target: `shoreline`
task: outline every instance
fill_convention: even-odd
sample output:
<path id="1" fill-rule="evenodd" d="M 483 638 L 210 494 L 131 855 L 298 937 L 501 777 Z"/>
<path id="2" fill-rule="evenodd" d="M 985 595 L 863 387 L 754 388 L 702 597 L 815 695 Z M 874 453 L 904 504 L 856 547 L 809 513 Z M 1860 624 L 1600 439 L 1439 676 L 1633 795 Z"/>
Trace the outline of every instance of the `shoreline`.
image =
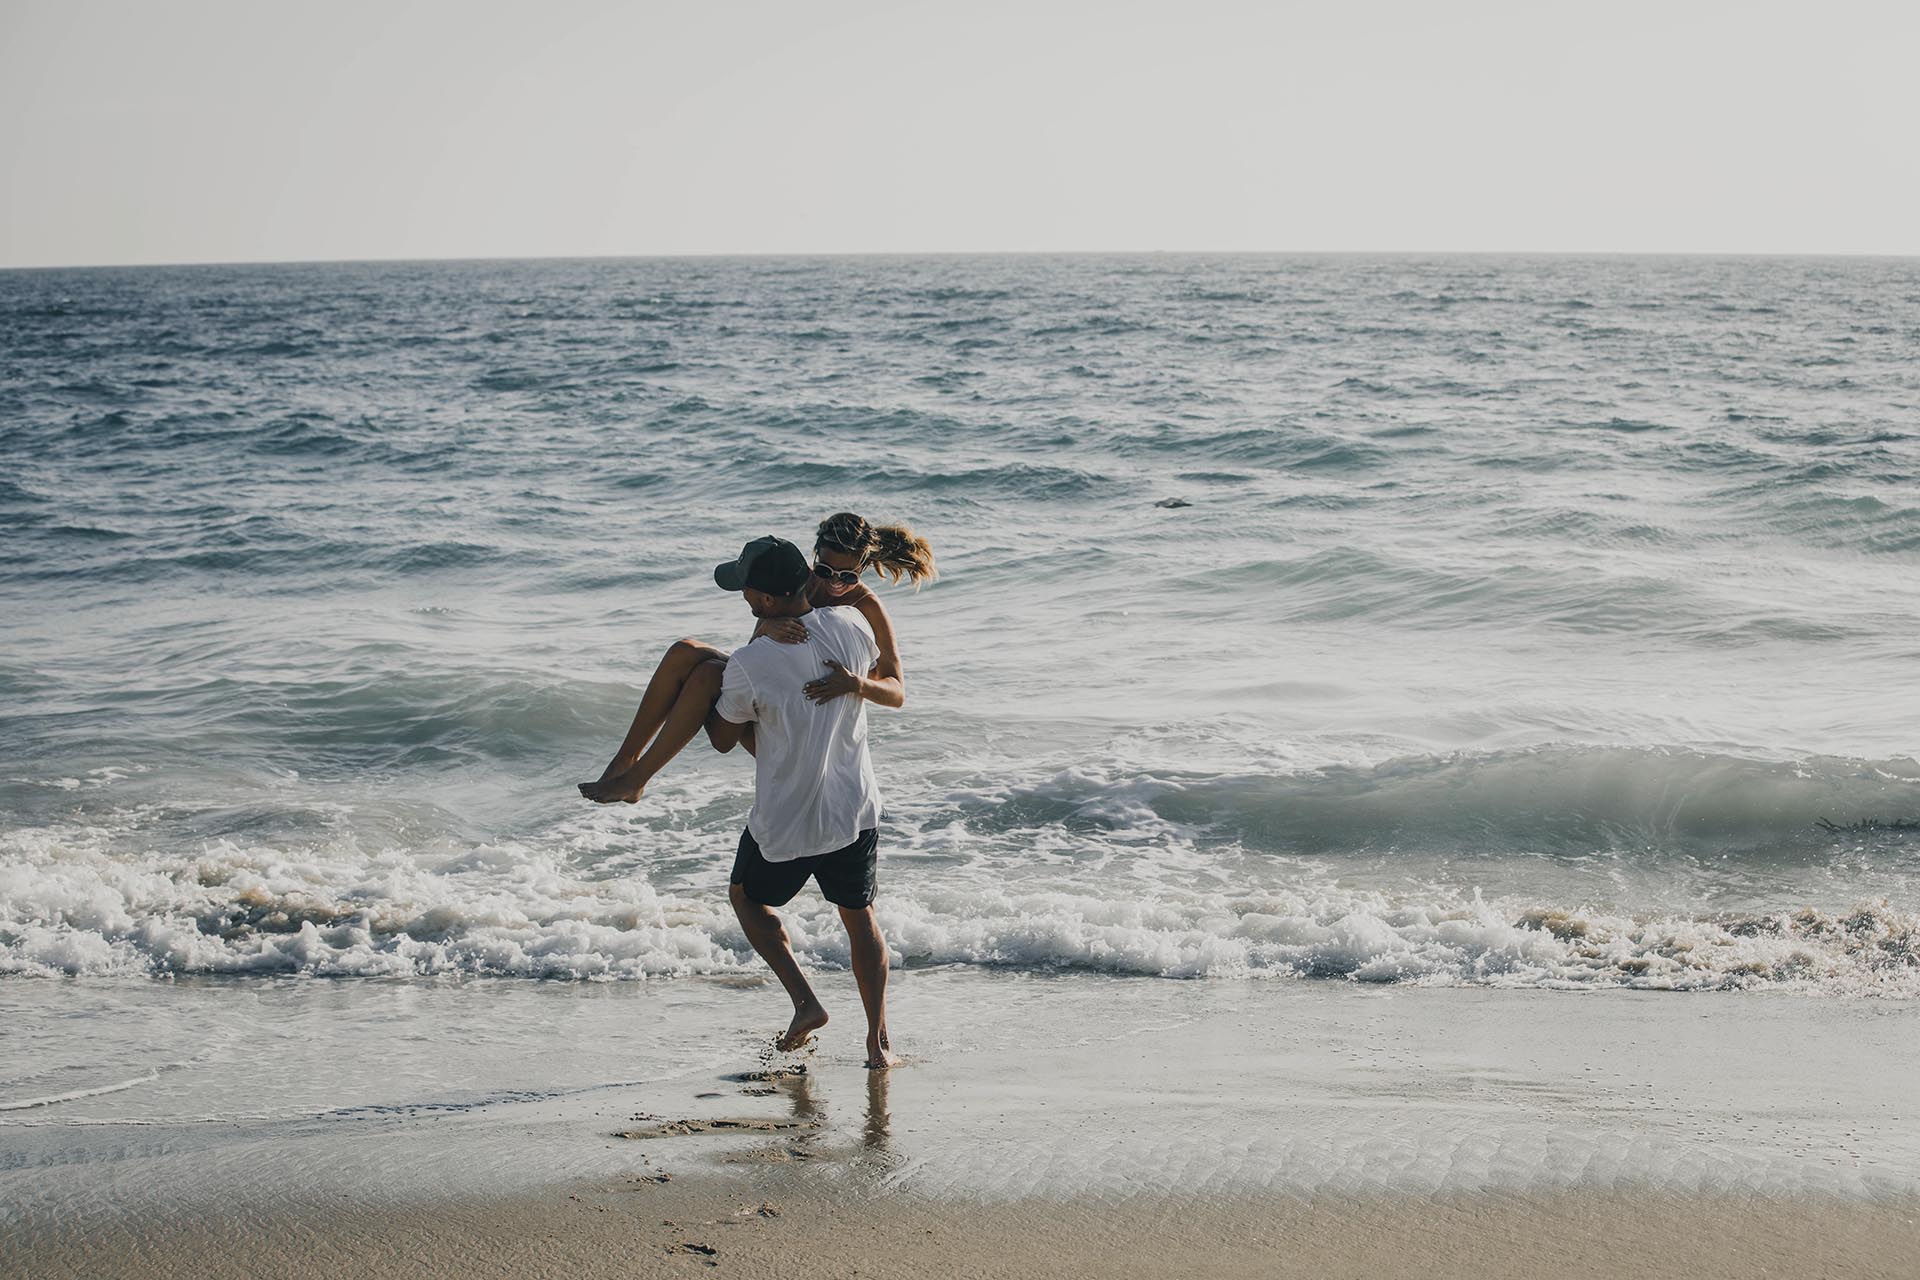
<path id="1" fill-rule="evenodd" d="M 787 1059 L 763 1053 L 786 1002 L 771 982 L 693 981 L 591 988 L 539 984 L 1 983 L 0 1103 L 66 1098 L 0 1114 L 0 1274 L 202 1277 L 257 1274 L 674 1275 L 711 1264 L 744 1274 L 1073 1275 L 1532 1276 L 1567 1267 L 1634 1276 L 1898 1275 L 1885 1260 L 1920 1256 L 1920 1113 L 1903 1081 L 1920 1050 L 1920 1010 L 1904 1003 L 1781 996 L 1368 988 L 1346 983 L 1193 983 L 958 970 L 896 972 L 889 999 L 903 1067 L 866 1071 L 851 974 L 816 975 L 835 1020 L 812 1053 Z"/>

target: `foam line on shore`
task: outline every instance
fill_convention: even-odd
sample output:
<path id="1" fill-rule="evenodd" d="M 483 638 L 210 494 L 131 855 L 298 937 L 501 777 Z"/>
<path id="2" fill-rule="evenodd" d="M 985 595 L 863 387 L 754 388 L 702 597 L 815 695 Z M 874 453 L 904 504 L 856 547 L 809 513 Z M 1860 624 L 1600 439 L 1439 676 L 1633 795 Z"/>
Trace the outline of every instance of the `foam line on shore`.
<path id="1" fill-rule="evenodd" d="M 0 1100 L 0 1112 L 19 1111 L 51 1106 L 125 1091 L 158 1080 L 160 1074 L 156 1071 L 131 1079 L 93 1088 L 69 1091 L 42 1097 L 17 1100 Z"/>
<path id="2" fill-rule="evenodd" d="M 1528 987 L 1626 986 L 1676 991 L 1769 987 L 1920 998 L 1920 915 L 1880 898 L 1823 910 L 1793 902 L 1742 912 L 1629 911 L 1583 902 L 1415 884 L 1393 891 L 1352 886 L 1325 868 L 1302 862 L 1284 882 L 1257 888 L 1219 877 L 1179 884 L 1185 865 L 1178 844 L 1136 851 L 1138 883 L 1115 864 L 1092 893 L 1077 868 L 1019 880 L 927 877 L 881 899 L 881 921 L 900 965 L 960 964 L 1181 978 L 1268 977 Z M 414 857 L 402 851 L 295 854 L 222 842 L 195 854 L 125 856 L 61 833 L 14 831 L 2 837 L 0 972 L 29 975 L 302 974 L 337 977 L 454 976 L 614 980 L 758 971 L 754 959 L 717 886 L 655 886 L 642 876 L 588 878 L 553 846 L 497 845 L 451 857 Z M 807 896 L 786 914 L 796 949 L 812 963 L 846 964 L 845 938 L 830 907 Z"/>

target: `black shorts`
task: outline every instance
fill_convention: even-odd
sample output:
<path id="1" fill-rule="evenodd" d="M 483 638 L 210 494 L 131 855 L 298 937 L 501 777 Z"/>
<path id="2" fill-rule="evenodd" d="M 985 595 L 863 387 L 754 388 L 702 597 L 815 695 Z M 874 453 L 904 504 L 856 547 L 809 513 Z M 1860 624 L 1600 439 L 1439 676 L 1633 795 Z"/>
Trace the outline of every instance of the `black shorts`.
<path id="1" fill-rule="evenodd" d="M 779 907 L 790 901 L 810 877 L 815 878 L 825 898 L 835 905 L 857 910 L 870 906 L 876 893 L 877 829 L 868 829 L 843 848 L 815 856 L 775 862 L 765 859 L 750 830 L 743 830 L 729 882 L 743 886 L 747 898 L 765 907 Z"/>

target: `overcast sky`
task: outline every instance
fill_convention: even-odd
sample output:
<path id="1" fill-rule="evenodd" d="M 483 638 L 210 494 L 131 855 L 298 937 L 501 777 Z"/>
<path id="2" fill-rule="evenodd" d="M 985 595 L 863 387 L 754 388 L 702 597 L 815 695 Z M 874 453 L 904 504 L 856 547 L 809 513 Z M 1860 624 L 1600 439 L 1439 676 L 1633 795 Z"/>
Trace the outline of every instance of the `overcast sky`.
<path id="1" fill-rule="evenodd" d="M 1610 2 L 1152 2 L 764 0 L 463 0 L 0 0 L 0 265 L 701 253 L 1083 250 L 1470 250 L 1920 253 L 1920 4 Z"/>

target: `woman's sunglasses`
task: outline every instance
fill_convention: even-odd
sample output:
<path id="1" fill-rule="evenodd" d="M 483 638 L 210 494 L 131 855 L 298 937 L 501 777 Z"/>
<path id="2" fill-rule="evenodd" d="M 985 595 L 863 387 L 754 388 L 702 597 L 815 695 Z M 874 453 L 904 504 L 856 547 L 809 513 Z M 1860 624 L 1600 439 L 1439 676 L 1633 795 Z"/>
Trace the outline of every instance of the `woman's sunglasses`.
<path id="1" fill-rule="evenodd" d="M 860 579 L 860 570 L 837 570 L 828 565 L 816 561 L 813 566 L 813 572 L 816 577 L 843 585 L 853 585 Z"/>

